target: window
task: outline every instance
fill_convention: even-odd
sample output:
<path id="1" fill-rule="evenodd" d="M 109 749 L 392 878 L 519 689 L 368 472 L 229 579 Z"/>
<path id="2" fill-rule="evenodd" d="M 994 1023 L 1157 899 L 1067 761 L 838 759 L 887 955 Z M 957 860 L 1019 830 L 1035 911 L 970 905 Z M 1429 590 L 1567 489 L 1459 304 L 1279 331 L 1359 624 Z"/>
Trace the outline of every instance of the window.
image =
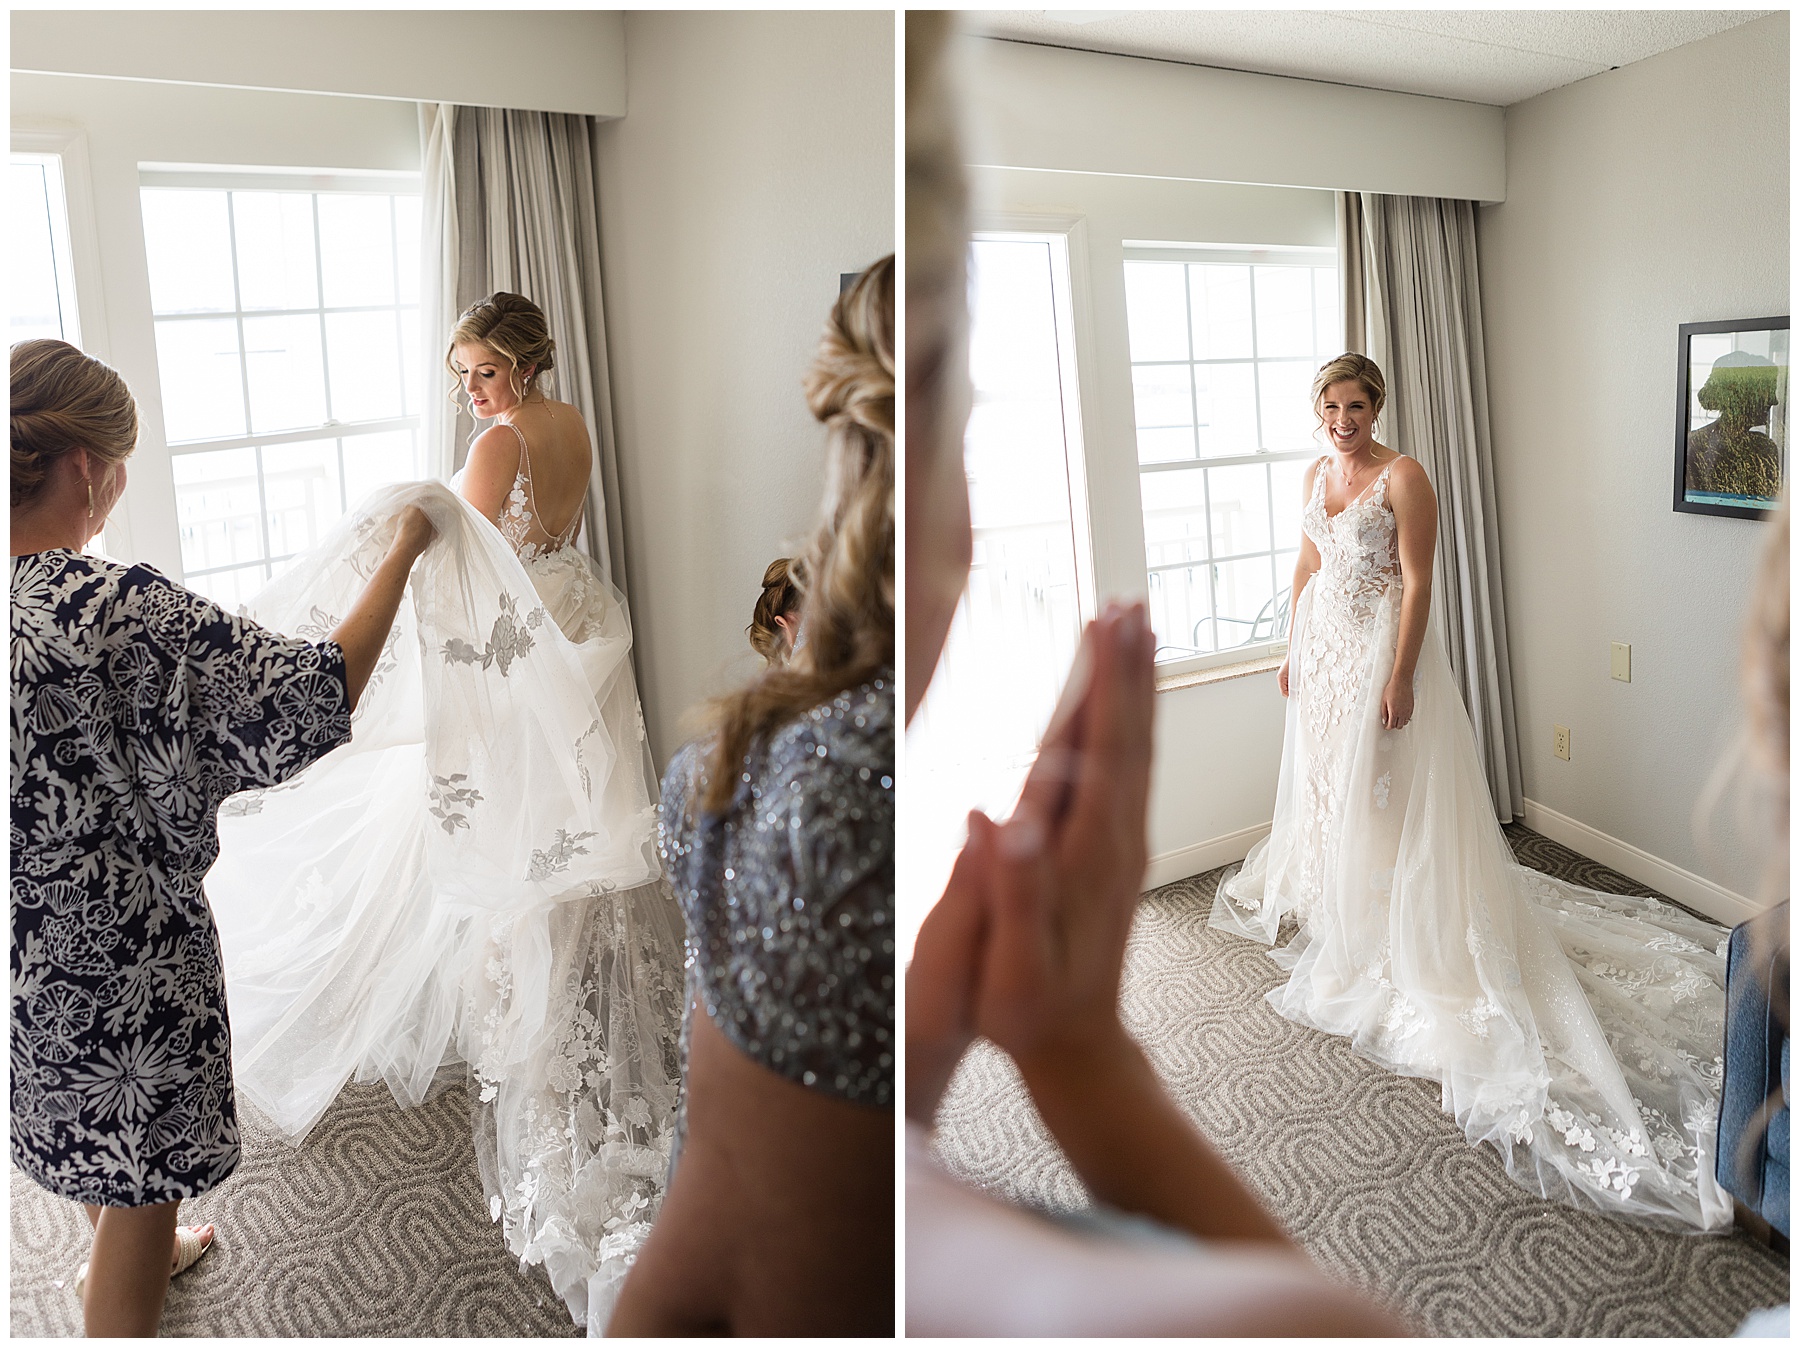
<path id="1" fill-rule="evenodd" d="M 72 261 L 61 158 L 58 154 L 14 152 L 10 164 L 11 311 L 9 344 L 36 338 L 56 338 L 80 346 L 81 340 L 75 302 Z"/>
<path id="2" fill-rule="evenodd" d="M 900 821 L 908 864 L 900 906 L 906 948 L 924 915 L 943 890 L 971 808 L 1004 814 L 1016 796 L 1072 660 L 1092 591 L 1080 494 L 1081 448 L 1072 340 L 1067 239 L 1063 234 L 979 233 L 971 248 L 971 368 L 975 398 L 964 441 L 973 531 L 973 567 L 934 679 L 907 735 L 908 807 Z"/>
<path id="3" fill-rule="evenodd" d="M 258 590 L 286 560 L 310 546 L 350 507 L 379 485 L 421 477 L 418 312 L 420 213 L 416 191 L 374 190 L 353 180 L 326 190 L 297 190 L 274 178 L 145 173 L 140 194 L 167 442 L 171 453 L 185 581 L 230 607 Z"/>
<path id="4" fill-rule="evenodd" d="M 1318 366 L 1341 351 L 1334 249 L 1160 248 L 1127 247 L 1125 283 L 1151 622 L 1159 637 L 1157 658 L 1166 673 L 1271 654 L 1285 639 L 1288 594 L 1299 542 L 1300 491 L 1307 463 L 1319 454 L 1310 407 L 1310 382 Z"/>

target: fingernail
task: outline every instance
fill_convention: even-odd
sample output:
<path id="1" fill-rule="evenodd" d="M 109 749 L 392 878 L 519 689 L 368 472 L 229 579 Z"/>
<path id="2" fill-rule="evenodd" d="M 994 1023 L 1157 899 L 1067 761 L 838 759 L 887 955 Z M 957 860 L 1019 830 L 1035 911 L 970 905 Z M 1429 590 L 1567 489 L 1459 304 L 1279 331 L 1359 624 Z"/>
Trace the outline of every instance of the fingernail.
<path id="1" fill-rule="evenodd" d="M 1124 609 L 1119 613 L 1114 631 L 1114 639 L 1117 646 L 1122 652 L 1130 653 L 1141 639 L 1142 625 L 1142 614 L 1138 606 L 1134 605 Z"/>
<path id="2" fill-rule="evenodd" d="M 1043 850 L 1044 830 L 1036 819 L 1028 815 L 1016 815 L 999 828 L 999 851 L 1011 860 L 1022 861 L 1034 858 Z"/>

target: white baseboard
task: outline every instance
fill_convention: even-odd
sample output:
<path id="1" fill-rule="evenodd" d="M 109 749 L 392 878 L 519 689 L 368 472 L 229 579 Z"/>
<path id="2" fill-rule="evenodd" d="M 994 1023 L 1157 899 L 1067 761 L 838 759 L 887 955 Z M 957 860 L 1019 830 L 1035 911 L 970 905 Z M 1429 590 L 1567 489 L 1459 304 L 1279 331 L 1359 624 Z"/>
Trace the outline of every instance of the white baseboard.
<path id="1" fill-rule="evenodd" d="M 1536 802 L 1525 799 L 1525 827 L 1629 877 L 1726 926 L 1733 926 L 1763 911 L 1760 904 Z M 1266 823 L 1151 857 L 1143 888 L 1148 891 L 1243 859 L 1252 847 L 1269 833 L 1272 824 Z"/>
<path id="2" fill-rule="evenodd" d="M 1263 823 L 1233 833 L 1151 857 L 1147 869 L 1143 888 L 1147 891 L 1242 860 L 1253 846 L 1270 832 L 1272 823 Z"/>
<path id="3" fill-rule="evenodd" d="M 1629 877 L 1726 926 L 1734 926 L 1762 911 L 1762 905 L 1539 803 L 1526 798 L 1524 826 Z"/>

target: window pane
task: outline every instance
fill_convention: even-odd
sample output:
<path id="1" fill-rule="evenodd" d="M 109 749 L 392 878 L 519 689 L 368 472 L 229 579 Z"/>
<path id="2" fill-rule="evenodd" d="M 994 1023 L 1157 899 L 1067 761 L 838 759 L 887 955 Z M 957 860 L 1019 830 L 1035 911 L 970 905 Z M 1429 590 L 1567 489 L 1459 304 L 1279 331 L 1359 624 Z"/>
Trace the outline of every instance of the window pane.
<path id="1" fill-rule="evenodd" d="M 1291 607 L 1291 590 L 1294 571 L 1297 564 L 1298 554 L 1297 550 L 1280 551 L 1275 554 L 1275 573 L 1278 601 Z M 1285 622 L 1278 624 L 1273 636 L 1279 640 L 1288 634 L 1288 624 Z"/>
<path id="2" fill-rule="evenodd" d="M 298 309 L 318 306 L 317 263 L 314 242 L 312 195 L 304 193 L 236 192 L 233 201 L 240 292 L 244 309 Z"/>
<path id="3" fill-rule="evenodd" d="M 322 440 L 263 447 L 261 452 L 270 535 L 271 557 L 290 556 L 313 546 L 344 512 L 339 475 L 337 441 Z"/>
<path id="4" fill-rule="evenodd" d="M 1251 269 L 1246 266 L 1198 264 L 1189 267 L 1193 312 L 1193 342 L 1195 359 L 1226 359 L 1249 358 L 1255 354 L 1251 316 Z"/>
<path id="5" fill-rule="evenodd" d="M 169 443 L 241 435 L 245 433 L 242 371 L 239 358 L 237 326 L 233 319 L 203 319 L 199 320 L 160 320 L 155 323 L 165 429 Z"/>
<path id="6" fill-rule="evenodd" d="M 394 197 L 395 225 L 398 261 L 397 292 L 400 304 L 416 305 L 419 301 L 421 230 L 421 209 L 420 198 L 415 196 Z"/>
<path id="7" fill-rule="evenodd" d="M 1337 273 L 1335 268 L 1314 268 L 1313 272 L 1316 321 L 1316 333 L 1314 351 L 1315 363 L 1321 365 L 1343 351 L 1345 340 L 1340 313 Z"/>
<path id="8" fill-rule="evenodd" d="M 966 431 L 964 461 L 970 485 L 974 562 L 935 677 L 908 732 L 908 798 L 920 803 L 900 823 L 910 861 L 902 897 L 903 921 L 910 932 L 936 898 L 962 840 L 968 809 L 1007 810 L 1015 798 L 1080 637 L 1076 545 L 1068 491 L 1068 461 L 1080 426 L 1065 422 L 1067 355 L 1057 340 L 1060 243 L 1044 238 L 977 239 L 971 248 L 971 364 L 976 406 Z"/>
<path id="9" fill-rule="evenodd" d="M 1189 656 L 1212 653 L 1216 648 L 1211 619 L 1210 575 L 1212 568 L 1205 564 L 1191 568 L 1151 573 L 1149 577 L 1149 619 L 1158 641 L 1156 660 L 1180 659 Z"/>
<path id="10" fill-rule="evenodd" d="M 390 198 L 382 196 L 329 193 L 317 197 L 324 294 L 323 301 L 327 307 L 391 304 L 395 302 L 393 243 Z"/>
<path id="11" fill-rule="evenodd" d="M 1311 407 L 1311 382 L 1316 371 L 1310 359 L 1298 361 L 1261 362 L 1258 369 L 1262 418 L 1262 447 L 1273 452 L 1312 448 L 1319 443 L 1314 434 L 1318 424 Z"/>
<path id="12" fill-rule="evenodd" d="M 399 317 L 403 376 L 401 394 L 406 415 L 416 415 L 422 410 L 419 405 L 421 396 L 420 343 L 420 312 L 415 308 L 400 311 Z"/>
<path id="13" fill-rule="evenodd" d="M 1274 629 L 1274 593 L 1270 558 L 1264 557 L 1216 564 L 1214 568 L 1218 610 L 1218 649 L 1227 649 L 1254 640 L 1268 640 L 1277 635 Z"/>
<path id="14" fill-rule="evenodd" d="M 1181 361 L 1189 358 L 1187 335 L 1188 324 L 1182 263 L 1125 262 L 1125 275 L 1131 360 L 1136 361 Z"/>
<path id="15" fill-rule="evenodd" d="M 1205 470 L 1209 476 L 1212 528 L 1212 556 L 1221 557 L 1267 551 L 1271 548 L 1267 467 L 1261 463 Z"/>
<path id="16" fill-rule="evenodd" d="M 1198 433 L 1200 457 L 1247 454 L 1257 452 L 1255 377 L 1251 363 L 1245 362 L 1219 365 L 1198 365 L 1194 369 L 1197 412 L 1200 423 Z"/>
<path id="17" fill-rule="evenodd" d="M 1137 431 L 1139 462 L 1144 464 L 1188 460 L 1195 457 L 1194 430 L 1190 426 L 1172 429 L 1150 429 Z"/>
<path id="18" fill-rule="evenodd" d="M 227 195 L 224 191 L 145 188 L 141 193 L 146 252 L 154 313 L 161 314 L 231 311 L 235 308 Z"/>
<path id="19" fill-rule="evenodd" d="M 402 375 L 396 328 L 392 312 L 328 314 L 325 321 L 332 415 L 342 423 L 403 416 Z"/>
<path id="20" fill-rule="evenodd" d="M 1304 479 L 1309 460 L 1282 460 L 1271 465 L 1275 545 L 1284 548 L 1297 548 L 1301 537 L 1301 515 L 1304 505 Z"/>
<path id="21" fill-rule="evenodd" d="M 1134 399 L 1137 426 L 1141 429 L 1147 427 L 1189 427 L 1193 420 L 1193 412 L 1190 367 L 1186 365 L 1145 365 L 1133 367 Z"/>
<path id="22" fill-rule="evenodd" d="M 255 448 L 245 448 L 174 455 L 172 462 L 184 569 L 189 573 L 263 558 L 261 508 Z M 218 597 L 214 591 L 202 589 L 203 593 Z"/>
<path id="23" fill-rule="evenodd" d="M 322 424 L 326 417 L 321 339 L 316 315 L 245 318 L 243 324 L 249 384 L 252 430 L 258 433 L 298 429 Z"/>
<path id="24" fill-rule="evenodd" d="M 374 490 L 392 483 L 419 480 L 423 474 L 417 462 L 416 431 L 404 430 L 344 438 L 342 445 L 345 498 L 350 508 L 355 508 Z"/>
<path id="25" fill-rule="evenodd" d="M 1145 529 L 1147 565 L 1154 567 L 1185 561 L 1205 561 L 1209 556 L 1205 485 L 1205 470 L 1145 473 L 1139 476 Z"/>
<path id="26" fill-rule="evenodd" d="M 1311 358 L 1314 348 L 1315 316 L 1309 267 L 1259 266 L 1254 268 L 1257 352 L 1259 356 L 1297 356 Z"/>
<path id="27" fill-rule="evenodd" d="M 253 565 L 226 571 L 188 578 L 187 583 L 189 588 L 213 600 L 228 612 L 234 613 L 268 582 L 268 569 L 266 565 L 258 563 Z"/>
<path id="28" fill-rule="evenodd" d="M 42 162 L 12 162 L 9 178 L 10 200 L 11 285 L 10 342 L 40 338 L 68 339 L 65 312 L 72 309 L 73 296 L 60 294 L 53 213 L 63 210 L 59 183 L 53 185 L 50 166 Z"/>

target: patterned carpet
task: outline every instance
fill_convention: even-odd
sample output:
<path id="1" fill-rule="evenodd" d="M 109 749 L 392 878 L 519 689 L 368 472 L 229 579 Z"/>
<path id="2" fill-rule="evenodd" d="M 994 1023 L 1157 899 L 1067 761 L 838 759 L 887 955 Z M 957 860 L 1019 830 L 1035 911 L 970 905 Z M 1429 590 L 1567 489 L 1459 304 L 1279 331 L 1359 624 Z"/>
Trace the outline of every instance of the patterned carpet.
<path id="1" fill-rule="evenodd" d="M 1703 1238 L 1653 1232 L 1538 1201 L 1510 1182 L 1492 1149 L 1473 1150 L 1440 1108 L 1437 1084 L 1390 1075 L 1351 1054 L 1344 1042 L 1279 1018 L 1262 996 L 1284 976 L 1256 945 L 1206 928 L 1217 871 L 1152 891 L 1142 902 L 1128 954 L 1125 982 L 1126 1019 L 1178 1101 L 1324 1270 L 1384 1302 L 1429 1334 L 1465 1336 L 1713 1336 L 1729 1334 L 1749 1310 L 1788 1300 L 1788 1262 L 1741 1234 Z M 1064 1211 L 1086 1205 L 1083 1189 L 1041 1124 L 1009 1059 L 984 1042 L 964 1062 L 945 1100 L 939 1131 L 939 1155 L 954 1173 L 1017 1200 Z M 1521 827 L 1506 830 L 1521 863 L 1609 892 L 1653 892 Z"/>
<path id="2" fill-rule="evenodd" d="M 219 1188 L 183 1206 L 185 1222 L 213 1221 L 220 1231 L 214 1249 L 171 1285 L 161 1332 L 186 1336 L 573 1336 L 580 1333 L 539 1272 L 522 1272 L 489 1219 L 472 1144 L 468 1096 L 459 1083 L 414 1110 L 399 1110 L 384 1086 L 349 1087 L 299 1150 L 286 1145 L 253 1115 L 244 1115 L 244 1158 L 237 1172 Z M 80 1335 L 82 1317 L 72 1281 L 89 1245 L 89 1227 L 79 1207 L 49 1194 L 10 1166 L 11 1335 L 17 1337 Z"/>

